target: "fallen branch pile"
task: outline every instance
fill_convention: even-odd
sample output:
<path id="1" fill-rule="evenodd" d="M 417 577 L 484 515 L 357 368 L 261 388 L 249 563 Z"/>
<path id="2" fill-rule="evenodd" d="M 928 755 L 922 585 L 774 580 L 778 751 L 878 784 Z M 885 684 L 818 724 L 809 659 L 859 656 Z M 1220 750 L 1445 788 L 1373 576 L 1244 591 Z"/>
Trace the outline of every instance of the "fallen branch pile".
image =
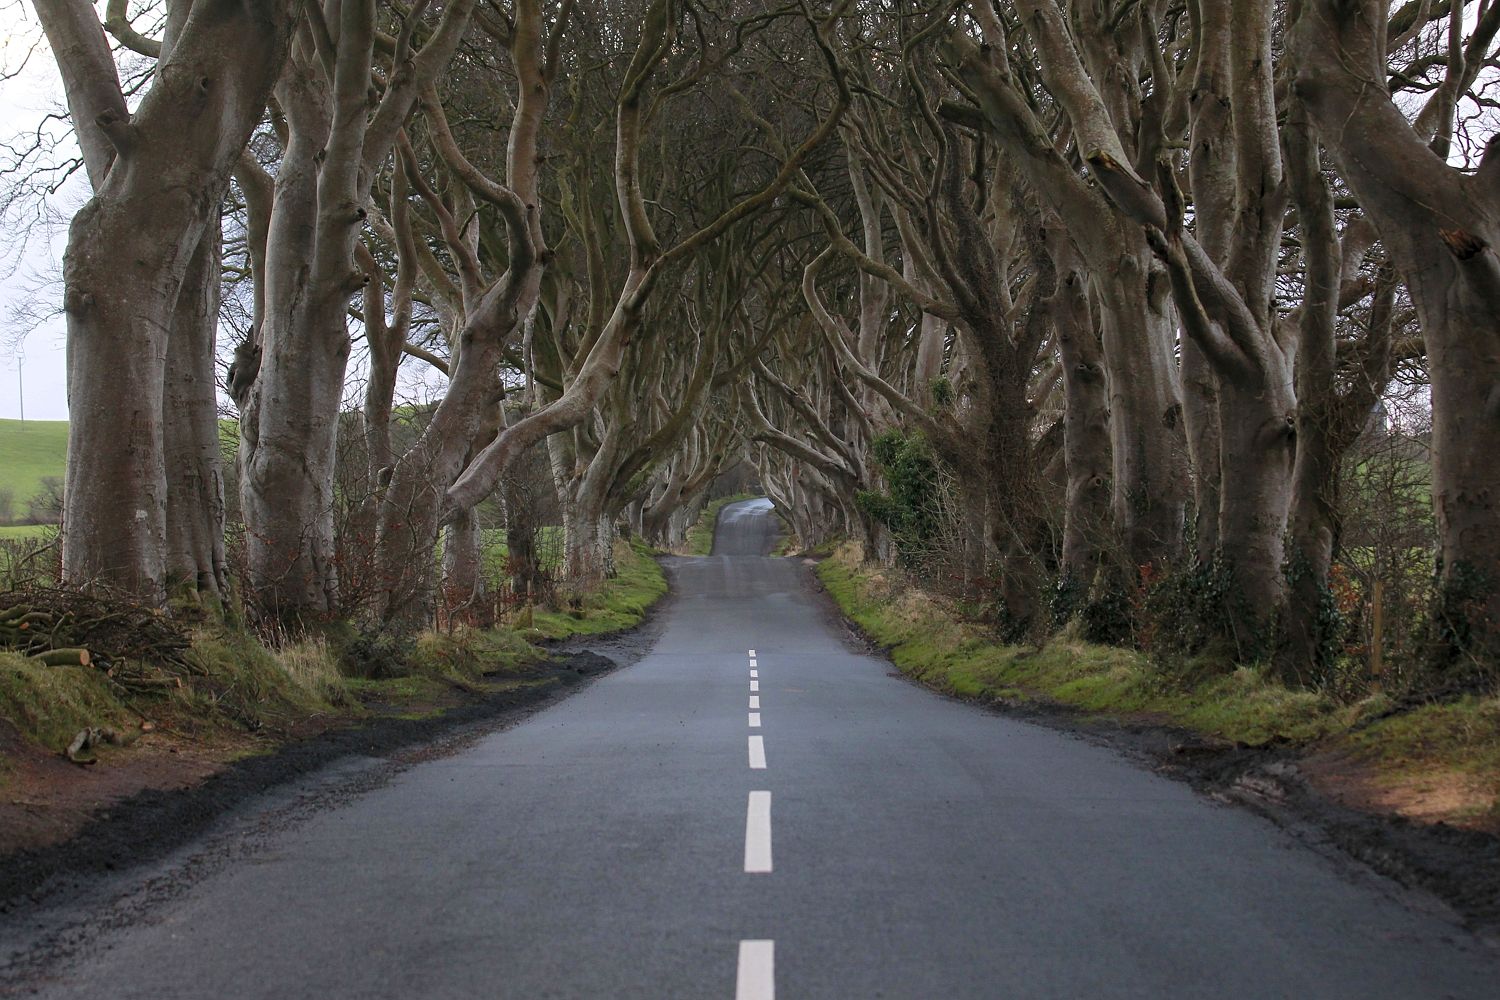
<path id="1" fill-rule="evenodd" d="M 49 667 L 78 666 L 98 668 L 119 685 L 138 690 L 180 686 L 179 672 L 193 672 L 186 655 L 191 640 L 185 629 L 153 608 L 64 589 L 40 588 L 0 593 L 0 649 L 13 650 Z"/>

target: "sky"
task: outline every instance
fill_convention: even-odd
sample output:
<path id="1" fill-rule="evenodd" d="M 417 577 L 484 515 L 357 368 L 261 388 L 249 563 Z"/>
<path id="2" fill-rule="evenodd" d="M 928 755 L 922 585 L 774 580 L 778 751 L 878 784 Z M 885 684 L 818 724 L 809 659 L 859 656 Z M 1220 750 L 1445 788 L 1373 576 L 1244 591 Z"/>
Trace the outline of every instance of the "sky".
<path id="1" fill-rule="evenodd" d="M 44 287 L 58 279 L 66 235 L 62 223 L 86 198 L 86 180 L 77 175 L 46 199 L 45 211 L 34 203 L 0 215 L 0 418 L 20 418 L 35 419 L 67 419 L 63 320 L 55 314 L 37 323 L 31 318 L 36 302 L 49 303 L 56 298 Z M 29 143 L 40 119 L 59 107 L 61 85 L 49 50 L 39 44 L 40 32 L 30 8 L 19 3 L 0 4 L 0 71 L 8 78 L 0 82 L 0 144 Z M 73 147 L 64 127 L 54 127 L 54 132 L 68 144 L 57 152 L 66 157 Z M 42 216 L 53 216 L 50 225 Z"/>

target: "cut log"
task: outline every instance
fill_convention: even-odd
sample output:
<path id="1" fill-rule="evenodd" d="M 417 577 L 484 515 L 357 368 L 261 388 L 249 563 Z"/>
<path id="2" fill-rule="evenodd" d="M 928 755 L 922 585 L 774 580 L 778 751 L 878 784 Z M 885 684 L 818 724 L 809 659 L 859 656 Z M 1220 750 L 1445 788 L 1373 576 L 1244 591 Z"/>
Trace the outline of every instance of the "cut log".
<path id="1" fill-rule="evenodd" d="M 34 655 L 30 658 L 48 666 L 89 666 L 91 662 L 91 657 L 88 649 L 74 648 L 64 648 L 45 651 Z"/>

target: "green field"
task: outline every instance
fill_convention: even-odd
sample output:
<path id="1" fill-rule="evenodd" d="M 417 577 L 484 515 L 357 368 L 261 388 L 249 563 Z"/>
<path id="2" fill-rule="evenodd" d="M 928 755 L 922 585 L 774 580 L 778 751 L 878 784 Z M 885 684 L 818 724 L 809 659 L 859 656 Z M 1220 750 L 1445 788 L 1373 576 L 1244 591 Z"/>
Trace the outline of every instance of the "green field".
<path id="1" fill-rule="evenodd" d="M 44 525 L 0 525 L 0 541 L 32 539 L 42 539 L 57 531 L 56 526 Z"/>
<path id="2" fill-rule="evenodd" d="M 67 421 L 23 421 L 12 419 L 0 419 L 0 495 L 8 491 L 11 498 L 11 519 L 18 520 L 25 516 L 28 501 L 41 490 L 43 476 L 64 476 L 68 428 Z"/>

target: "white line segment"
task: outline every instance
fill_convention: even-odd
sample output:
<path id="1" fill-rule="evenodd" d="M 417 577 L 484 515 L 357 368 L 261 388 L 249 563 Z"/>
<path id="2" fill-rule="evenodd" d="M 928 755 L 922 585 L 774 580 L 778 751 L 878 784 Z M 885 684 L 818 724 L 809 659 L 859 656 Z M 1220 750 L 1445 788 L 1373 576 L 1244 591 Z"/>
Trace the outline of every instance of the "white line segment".
<path id="1" fill-rule="evenodd" d="M 749 664 L 752 668 L 758 666 L 758 661 L 754 658 L 750 658 Z"/>
<path id="2" fill-rule="evenodd" d="M 758 677 L 758 671 L 753 668 L 750 672 L 750 676 L 752 679 Z"/>
<path id="3" fill-rule="evenodd" d="M 753 769 L 766 769 L 766 762 L 764 740 L 761 735 L 750 735 L 748 739 L 749 767 Z"/>
<path id="4" fill-rule="evenodd" d="M 748 655 L 753 658 L 757 655 L 755 649 L 748 649 Z"/>
<path id="5" fill-rule="evenodd" d="M 744 870 L 748 873 L 770 873 L 772 869 L 771 824 L 771 791 L 750 791 L 747 812 Z"/>
<path id="6" fill-rule="evenodd" d="M 760 700 L 758 695 L 752 695 L 749 699 L 749 709 L 760 709 Z"/>
<path id="7" fill-rule="evenodd" d="M 759 688 L 758 680 L 750 680 L 750 691 L 754 692 L 758 692 Z"/>
<path id="8" fill-rule="evenodd" d="M 746 940 L 740 942 L 739 947 L 736 994 L 736 1000 L 774 1000 L 774 940 Z"/>
<path id="9" fill-rule="evenodd" d="M 748 724 L 749 728 L 760 728 L 761 724 L 761 716 L 759 712 L 748 712 Z"/>

